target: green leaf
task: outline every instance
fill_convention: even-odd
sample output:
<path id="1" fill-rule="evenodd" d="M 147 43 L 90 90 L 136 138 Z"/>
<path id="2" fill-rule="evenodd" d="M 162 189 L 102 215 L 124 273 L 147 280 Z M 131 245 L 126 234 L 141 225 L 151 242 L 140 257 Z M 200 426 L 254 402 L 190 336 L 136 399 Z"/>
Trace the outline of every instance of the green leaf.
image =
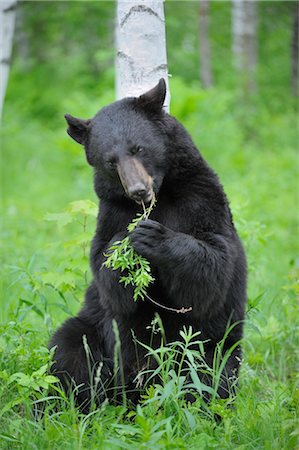
<path id="1" fill-rule="evenodd" d="M 194 429 L 196 425 L 196 421 L 194 417 L 190 412 L 188 409 L 184 408 L 183 410 L 185 414 L 188 424 L 189 425 L 191 430 L 193 430 Z"/>
<path id="2" fill-rule="evenodd" d="M 59 381 L 60 380 L 56 377 L 51 375 L 47 375 L 44 379 L 46 383 L 51 384 L 58 383 Z"/>
<path id="3" fill-rule="evenodd" d="M 7 440 L 8 441 L 21 444 L 21 441 L 16 438 L 12 435 L 11 435 L 4 433 L 0 433 L 0 438 L 3 439 Z"/>
<path id="4" fill-rule="evenodd" d="M 77 213 L 85 215 L 92 216 L 96 217 L 98 213 L 98 205 L 95 203 L 89 200 L 79 200 L 70 203 L 67 209 L 68 212 L 73 213 Z"/>
<path id="5" fill-rule="evenodd" d="M 31 381 L 30 377 L 24 373 L 18 372 L 16 373 L 15 373 L 9 378 L 8 383 L 9 384 L 13 382 L 17 382 L 20 386 L 27 387 L 30 385 Z"/>
<path id="6" fill-rule="evenodd" d="M 41 376 L 43 375 L 47 372 L 48 368 L 48 364 L 46 364 L 42 366 L 36 371 L 32 373 L 34 374 L 31 374 L 35 377 L 37 376 Z"/>
<path id="7" fill-rule="evenodd" d="M 6 404 L 1 410 L 0 414 L 0 418 L 6 411 L 9 411 L 15 406 L 20 404 L 24 402 L 24 399 L 21 397 L 19 397 L 7 403 Z"/>
<path id="8" fill-rule="evenodd" d="M 64 213 L 49 213 L 45 215 L 44 219 L 48 221 L 55 221 L 59 227 L 63 227 L 68 224 L 72 222 L 73 220 L 72 216 L 67 212 L 62 212 Z"/>

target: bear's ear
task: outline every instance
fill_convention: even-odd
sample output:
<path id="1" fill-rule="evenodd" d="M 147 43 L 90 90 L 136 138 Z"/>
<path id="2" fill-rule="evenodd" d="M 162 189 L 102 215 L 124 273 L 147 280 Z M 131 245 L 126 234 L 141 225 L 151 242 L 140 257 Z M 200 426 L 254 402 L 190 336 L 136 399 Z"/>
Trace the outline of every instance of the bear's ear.
<path id="1" fill-rule="evenodd" d="M 142 95 L 137 99 L 139 105 L 150 112 L 157 113 L 161 112 L 164 102 L 166 94 L 166 85 L 165 81 L 162 77 L 156 86 Z"/>
<path id="2" fill-rule="evenodd" d="M 65 118 L 68 124 L 68 127 L 67 132 L 74 140 L 80 144 L 84 145 L 86 142 L 87 137 L 90 123 L 92 121 L 88 120 L 85 120 L 76 118 L 68 114 L 65 114 Z"/>

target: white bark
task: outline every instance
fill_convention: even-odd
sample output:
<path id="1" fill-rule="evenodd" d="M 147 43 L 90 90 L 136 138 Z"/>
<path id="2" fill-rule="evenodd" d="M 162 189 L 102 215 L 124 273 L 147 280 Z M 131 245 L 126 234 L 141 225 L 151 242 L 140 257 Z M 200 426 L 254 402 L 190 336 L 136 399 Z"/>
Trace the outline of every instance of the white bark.
<path id="1" fill-rule="evenodd" d="M 210 88 L 213 84 L 213 80 L 211 66 L 211 53 L 209 37 L 208 33 L 209 23 L 209 0 L 199 0 L 199 17 L 198 21 L 199 25 L 199 40 L 200 62 L 200 71 L 201 81 L 204 88 Z"/>
<path id="2" fill-rule="evenodd" d="M 0 99 L 0 118 L 1 118 L 6 89 L 8 80 L 11 57 L 15 21 L 17 0 L 0 0 L 0 46 L 1 52 L 0 56 L 1 72 Z"/>
<path id="3" fill-rule="evenodd" d="M 155 86 L 158 82 L 160 78 L 164 78 L 167 84 L 167 94 L 165 102 L 165 108 L 168 112 L 170 99 L 168 84 L 168 73 L 166 47 L 165 25 L 163 0 L 118 0 L 117 7 L 116 42 L 117 47 L 116 66 L 116 94 L 118 99 L 128 96 L 137 96 L 147 91 Z"/>
<path id="4" fill-rule="evenodd" d="M 254 91 L 256 87 L 256 83 L 255 79 L 257 59 L 257 40 L 256 36 L 257 22 L 257 0 L 232 0 L 232 24 L 233 46 L 234 63 L 236 68 L 244 77 L 246 84 L 246 90 Z"/>

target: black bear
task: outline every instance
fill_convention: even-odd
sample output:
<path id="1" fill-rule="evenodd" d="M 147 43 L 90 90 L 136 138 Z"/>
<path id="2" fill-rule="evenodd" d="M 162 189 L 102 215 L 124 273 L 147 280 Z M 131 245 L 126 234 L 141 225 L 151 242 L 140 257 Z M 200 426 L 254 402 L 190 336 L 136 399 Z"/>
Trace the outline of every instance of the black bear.
<path id="1" fill-rule="evenodd" d="M 95 385 L 102 387 L 108 397 L 114 371 L 113 367 L 115 340 L 113 319 L 118 325 L 122 359 L 122 384 L 128 392 L 134 389 L 134 378 L 143 367 L 146 350 L 140 345 L 137 349 L 133 335 L 140 341 L 148 345 L 152 337 L 151 323 L 157 311 L 162 321 L 168 343 L 179 338 L 179 332 L 184 325 L 202 333 L 201 338 L 208 341 L 205 346 L 205 360 L 211 367 L 216 346 L 223 337 L 229 324 L 236 323 L 226 339 L 223 352 L 236 345 L 226 363 L 218 393 L 223 399 L 229 395 L 231 380 L 236 380 L 241 356 L 239 341 L 242 336 L 246 296 L 246 261 L 243 249 L 234 226 L 228 202 L 217 176 L 203 159 L 186 130 L 178 121 L 163 110 L 166 88 L 163 78 L 155 87 L 139 97 L 130 97 L 115 102 L 99 111 L 92 120 L 83 120 L 67 115 L 68 133 L 73 139 L 84 146 L 88 163 L 94 168 L 94 185 L 96 193 L 101 200 L 96 230 L 91 249 L 91 264 L 93 280 L 87 291 L 84 306 L 76 317 L 68 319 L 53 336 L 50 346 L 56 346 L 52 371 L 60 378 L 65 388 L 76 385 L 77 400 L 83 409 L 88 407 L 93 396 L 100 402 L 103 396 L 93 390 Z M 173 308 L 192 307 L 191 311 L 181 314 L 164 310 L 146 300 L 134 302 L 132 287 L 119 283 L 120 273 L 103 266 L 107 249 L 127 234 L 127 226 L 141 209 L 140 202 L 149 203 L 155 195 L 157 201 L 149 219 L 142 221 L 130 235 L 131 244 L 137 252 L 149 260 L 155 280 L 149 291 L 150 297 L 162 304 Z M 151 345 L 158 345 L 152 340 Z"/>

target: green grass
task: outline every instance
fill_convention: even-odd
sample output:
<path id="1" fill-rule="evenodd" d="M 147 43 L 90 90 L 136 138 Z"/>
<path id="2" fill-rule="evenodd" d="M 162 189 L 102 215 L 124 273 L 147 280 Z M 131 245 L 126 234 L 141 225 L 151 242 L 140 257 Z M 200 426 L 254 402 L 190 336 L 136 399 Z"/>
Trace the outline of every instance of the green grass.
<path id="1" fill-rule="evenodd" d="M 90 275 L 88 264 L 88 247 L 95 225 L 96 200 L 92 187 L 92 172 L 86 162 L 82 149 L 70 140 L 65 132 L 63 119 L 47 128 L 45 121 L 14 113 L 13 103 L 7 103 L 2 133 L 4 194 L 3 199 L 3 294 L 0 300 L 0 449 L 7 449 L 76 449 L 200 449 L 295 449 L 298 444 L 298 373 L 296 369 L 298 341 L 298 259 L 296 192 L 298 165 L 296 151 L 298 136 L 295 113 L 287 105 L 282 112 L 271 112 L 262 104 L 240 107 L 235 93 L 218 88 L 205 92 L 196 83 L 187 87 L 178 78 L 172 81 L 172 111 L 187 127 L 204 156 L 220 176 L 231 203 L 236 224 L 246 247 L 249 264 L 249 306 L 246 321 L 244 343 L 244 360 L 241 371 L 239 392 L 234 406 L 215 400 L 207 412 L 199 398 L 189 407 L 175 394 L 179 392 L 178 380 L 172 381 L 170 369 L 162 375 L 165 397 L 160 399 L 161 386 L 150 388 L 144 402 L 136 410 L 106 405 L 87 416 L 80 415 L 70 400 L 60 394 L 59 407 L 53 410 L 49 399 L 43 419 L 35 421 L 32 412 L 33 401 L 58 393 L 49 389 L 53 382 L 41 369 L 50 361 L 46 343 L 54 329 L 68 316 L 79 310 Z M 96 102 L 92 99 L 82 115 L 87 117 L 95 112 L 99 105 L 113 99 L 111 90 Z M 61 114 L 73 108 L 61 103 Z M 220 424 L 213 419 L 215 412 L 223 418 Z M 86 102 L 77 95 L 77 106 Z"/>

